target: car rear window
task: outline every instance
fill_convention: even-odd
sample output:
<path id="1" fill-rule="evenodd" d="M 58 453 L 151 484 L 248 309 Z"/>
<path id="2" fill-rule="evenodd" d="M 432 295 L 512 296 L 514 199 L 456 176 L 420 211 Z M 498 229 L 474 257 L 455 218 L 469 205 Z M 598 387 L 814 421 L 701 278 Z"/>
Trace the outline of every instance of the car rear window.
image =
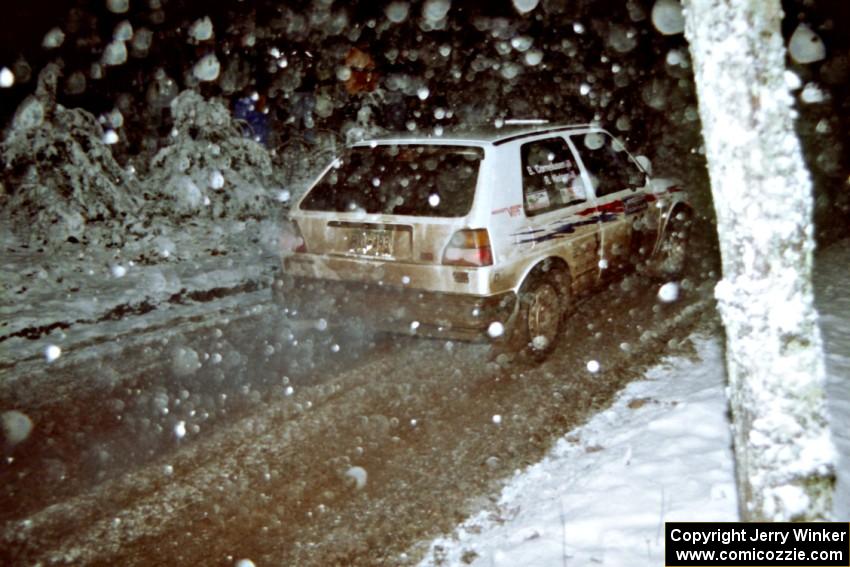
<path id="1" fill-rule="evenodd" d="M 372 214 L 384 214 L 416 216 L 456 217 L 468 214 L 473 201 L 483 149 L 478 147 L 418 144 L 414 145 L 380 145 L 373 147 L 356 147 L 351 149 L 338 160 L 315 185 L 299 206 L 304 210 L 343 212 L 361 211 Z"/>

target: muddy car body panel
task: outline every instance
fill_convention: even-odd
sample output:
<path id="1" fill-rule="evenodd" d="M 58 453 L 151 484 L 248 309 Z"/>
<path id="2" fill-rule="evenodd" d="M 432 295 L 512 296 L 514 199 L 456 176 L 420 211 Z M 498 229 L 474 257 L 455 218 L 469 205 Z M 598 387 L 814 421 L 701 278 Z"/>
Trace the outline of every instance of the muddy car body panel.
<path id="1" fill-rule="evenodd" d="M 278 295 L 290 313 L 308 317 L 360 316 L 381 329 L 458 338 L 484 337 L 492 322 L 508 323 L 517 309 L 517 298 L 530 276 L 544 262 L 557 260 L 569 271 L 570 294 L 585 294 L 601 282 L 631 265 L 637 255 L 644 257 L 656 250 L 673 207 L 685 203 L 684 194 L 668 184 L 654 185 L 636 160 L 608 132 L 589 125 L 542 127 L 438 137 L 401 137 L 372 140 L 355 144 L 329 167 L 294 206 L 281 232 L 283 278 L 276 284 Z"/>

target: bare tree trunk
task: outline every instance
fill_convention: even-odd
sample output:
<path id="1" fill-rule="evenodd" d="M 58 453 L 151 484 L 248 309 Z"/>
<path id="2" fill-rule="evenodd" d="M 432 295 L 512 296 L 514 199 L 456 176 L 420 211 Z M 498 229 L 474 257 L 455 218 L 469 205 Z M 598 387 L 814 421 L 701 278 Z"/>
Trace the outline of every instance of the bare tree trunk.
<path id="1" fill-rule="evenodd" d="M 727 336 L 727 365 L 742 518 L 749 520 L 804 520 L 831 518 L 835 454 L 828 429 L 824 397 L 825 368 L 811 281 L 813 242 L 811 182 L 793 126 L 792 98 L 785 83 L 785 49 L 780 30 L 782 14 L 780 0 L 684 0 L 686 33 L 692 56 L 722 258 L 723 278 L 715 291 Z"/>

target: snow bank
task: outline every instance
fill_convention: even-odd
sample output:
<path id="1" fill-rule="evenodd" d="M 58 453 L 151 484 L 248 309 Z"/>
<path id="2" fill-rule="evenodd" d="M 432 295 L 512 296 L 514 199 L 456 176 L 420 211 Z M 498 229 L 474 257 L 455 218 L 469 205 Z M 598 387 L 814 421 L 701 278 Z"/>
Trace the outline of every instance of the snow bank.
<path id="1" fill-rule="evenodd" d="M 208 218 L 263 218 L 267 216 L 271 188 L 274 184 L 271 158 L 266 149 L 258 143 L 243 137 L 234 123 L 228 110 L 222 103 L 205 99 L 195 91 L 186 90 L 171 102 L 171 111 L 174 124 L 170 144 L 155 155 L 151 163 L 149 175 L 144 184 L 150 204 L 158 213 L 178 218 L 201 216 Z"/>
<path id="2" fill-rule="evenodd" d="M 81 109 L 64 109 L 54 101 L 60 68 L 52 63 L 41 72 L 37 91 L 21 104 L 0 148 L 4 165 L 0 199 L 0 243 L 5 251 L 0 266 L 0 348 L 4 367 L 38 356 L 48 342 L 67 350 L 78 333 L 68 330 L 75 326 L 90 327 L 101 322 L 140 315 L 156 309 L 269 286 L 277 263 L 275 222 L 279 207 L 271 160 L 265 147 L 242 137 L 224 104 L 203 99 L 197 92 L 184 91 L 170 103 L 174 128 L 169 144 L 154 156 L 148 174 L 141 180 L 122 169 L 113 157 L 106 136 L 94 116 Z"/>
<path id="3" fill-rule="evenodd" d="M 126 242 L 139 209 L 141 192 L 137 183 L 122 170 L 103 141 L 104 133 L 92 114 L 80 109 L 67 109 L 56 103 L 55 94 L 60 72 L 58 65 L 50 64 L 40 74 L 36 92 L 21 103 L 0 147 L 0 154 L 5 165 L 3 182 L 7 193 L 0 196 L 1 222 L 8 223 L 15 236 L 31 247 L 52 247 L 68 241 L 113 246 Z"/>

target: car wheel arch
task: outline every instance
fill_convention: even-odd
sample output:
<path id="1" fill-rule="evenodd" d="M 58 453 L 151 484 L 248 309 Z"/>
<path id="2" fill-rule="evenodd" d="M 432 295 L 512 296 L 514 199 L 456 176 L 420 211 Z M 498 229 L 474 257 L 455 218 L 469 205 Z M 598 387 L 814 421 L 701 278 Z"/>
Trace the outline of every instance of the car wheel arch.
<path id="1" fill-rule="evenodd" d="M 552 275 L 561 281 L 559 283 L 565 286 L 572 284 L 572 272 L 568 260 L 560 256 L 552 255 L 530 263 L 526 267 L 517 281 L 515 292 L 519 294 L 540 279 Z"/>

